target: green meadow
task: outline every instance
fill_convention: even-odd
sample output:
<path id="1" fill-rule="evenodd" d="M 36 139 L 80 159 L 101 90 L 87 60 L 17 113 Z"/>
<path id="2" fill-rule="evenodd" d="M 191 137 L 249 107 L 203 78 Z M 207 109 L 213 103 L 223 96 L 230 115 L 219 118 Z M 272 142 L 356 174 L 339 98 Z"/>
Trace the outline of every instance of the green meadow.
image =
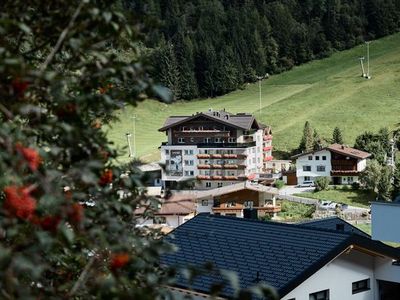
<path id="1" fill-rule="evenodd" d="M 157 131 L 169 115 L 188 115 L 210 109 L 225 109 L 231 112 L 246 112 L 253 113 L 265 124 L 272 125 L 274 149 L 280 151 L 290 151 L 298 146 L 304 123 L 308 120 L 322 137 L 330 138 L 334 127 L 339 126 L 342 130 L 346 144 L 352 145 L 357 135 L 366 130 L 375 131 L 382 127 L 393 128 L 400 120 L 400 33 L 378 40 L 372 41 L 370 45 L 370 73 L 372 77 L 369 81 L 361 77 L 361 69 L 358 57 L 366 55 L 366 45 L 360 45 L 352 49 L 335 53 L 328 58 L 314 61 L 294 68 L 289 71 L 273 76 L 262 82 L 262 109 L 260 114 L 259 107 L 259 92 L 258 83 L 248 85 L 242 90 L 238 90 L 221 97 L 191 101 L 181 101 L 170 104 L 149 100 L 140 103 L 135 107 L 127 107 L 117 113 L 120 120 L 106 129 L 109 137 L 123 153 L 119 161 L 128 162 L 126 132 L 133 132 L 134 123 L 132 116 L 136 115 L 136 156 L 146 161 L 154 161 L 159 159 L 158 147 L 166 139 L 165 134 Z"/>

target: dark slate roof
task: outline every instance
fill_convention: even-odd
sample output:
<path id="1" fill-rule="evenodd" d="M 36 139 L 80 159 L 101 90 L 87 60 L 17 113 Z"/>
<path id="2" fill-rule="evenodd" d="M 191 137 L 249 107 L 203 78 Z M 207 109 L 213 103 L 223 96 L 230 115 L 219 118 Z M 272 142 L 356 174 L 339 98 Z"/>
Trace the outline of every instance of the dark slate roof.
<path id="1" fill-rule="evenodd" d="M 241 288 L 247 288 L 254 285 L 258 279 L 275 287 L 281 297 L 283 297 L 322 267 L 353 244 L 365 249 L 386 255 L 395 259 L 400 258 L 400 250 L 387 246 L 380 242 L 374 241 L 361 235 L 293 224 L 286 224 L 204 214 L 199 214 L 170 233 L 165 239 L 178 247 L 178 252 L 162 256 L 161 263 L 166 266 L 189 265 L 200 267 L 211 261 L 215 267 L 236 272 L 238 274 Z M 196 278 L 191 286 L 183 276 L 177 275 L 177 286 L 183 288 L 191 287 L 195 291 L 207 293 L 213 283 L 222 281 L 218 275 L 209 273 Z M 232 288 L 228 287 L 223 290 L 220 296 L 230 297 L 233 292 Z"/>
<path id="2" fill-rule="evenodd" d="M 250 130 L 254 122 L 256 122 L 256 128 L 263 128 L 258 124 L 253 115 L 244 113 L 233 114 L 223 110 L 217 111 L 212 110 L 205 112 L 201 112 L 194 114 L 191 116 L 170 116 L 165 122 L 162 128 L 159 129 L 159 131 L 164 131 L 174 126 L 176 126 L 199 117 L 205 117 L 218 122 L 238 128 L 246 130 Z"/>
<path id="3" fill-rule="evenodd" d="M 367 238 L 370 238 L 370 235 L 361 230 L 342 219 L 338 217 L 334 216 L 336 217 L 332 217 L 314 220 L 302 222 L 297 224 L 299 225 L 324 229 L 333 230 L 337 230 L 337 225 L 339 224 L 343 225 L 343 230 L 346 232 L 351 233 L 358 234 Z"/>

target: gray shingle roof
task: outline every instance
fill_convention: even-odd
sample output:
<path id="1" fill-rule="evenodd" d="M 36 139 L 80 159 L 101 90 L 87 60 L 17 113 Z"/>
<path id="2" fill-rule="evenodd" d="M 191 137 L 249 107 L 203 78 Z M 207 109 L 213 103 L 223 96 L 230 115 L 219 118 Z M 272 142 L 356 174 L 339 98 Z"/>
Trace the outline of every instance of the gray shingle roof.
<path id="1" fill-rule="evenodd" d="M 193 265 L 199 267 L 210 261 L 216 268 L 234 271 L 239 275 L 240 288 L 247 288 L 254 285 L 258 279 L 275 287 L 281 297 L 288 293 L 351 245 L 356 244 L 379 253 L 388 253 L 393 258 L 400 257 L 400 251 L 391 247 L 356 234 L 329 230 L 299 225 L 260 221 L 230 217 L 225 217 L 206 214 L 200 214 L 174 230 L 165 239 L 176 245 L 179 250 L 175 253 L 162 256 L 161 263 L 168 266 L 181 265 Z M 222 280 L 218 275 L 209 273 L 195 279 L 191 287 L 197 291 L 207 293 L 212 284 Z M 190 286 L 186 279 L 177 275 L 177 286 L 186 288 Z M 232 288 L 226 287 L 220 295 L 230 297 L 233 292 Z"/>
<path id="2" fill-rule="evenodd" d="M 326 218 L 314 220 L 298 223 L 298 225 L 302 225 L 302 226 L 318 228 L 332 230 L 337 230 L 337 225 L 339 224 L 343 225 L 343 229 L 345 232 L 358 234 L 367 238 L 370 238 L 370 235 L 361 230 L 342 219 L 338 217 L 329 217 L 331 218 Z"/>
<path id="3" fill-rule="evenodd" d="M 244 113 L 232 114 L 228 112 L 224 111 L 209 111 L 205 112 L 202 112 L 194 114 L 191 116 L 172 116 L 167 119 L 164 124 L 162 128 L 159 129 L 159 131 L 164 131 L 172 127 L 177 125 L 182 124 L 190 120 L 200 117 L 205 117 L 228 125 L 246 130 L 250 130 L 255 120 L 254 115 Z M 257 122 L 257 128 L 262 128 Z"/>

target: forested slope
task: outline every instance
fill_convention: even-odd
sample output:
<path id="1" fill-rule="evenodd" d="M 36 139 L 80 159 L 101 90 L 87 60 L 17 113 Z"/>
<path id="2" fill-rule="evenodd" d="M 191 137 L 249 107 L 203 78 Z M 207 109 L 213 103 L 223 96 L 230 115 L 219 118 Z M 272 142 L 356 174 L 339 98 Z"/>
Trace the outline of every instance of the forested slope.
<path id="1" fill-rule="evenodd" d="M 192 99 L 200 97 L 215 97 L 242 87 L 244 83 L 257 81 L 257 76 L 263 76 L 267 73 L 276 74 L 308 61 L 328 56 L 335 50 L 348 49 L 364 41 L 384 36 L 400 30 L 400 1 L 392 0 L 275 0 L 198 0 L 194 1 L 180 0 L 163 1 L 159 0 L 124 0 L 127 8 L 141 14 L 146 14 L 156 24 L 147 33 L 146 47 L 154 68 L 152 74 L 155 79 L 170 88 L 174 93 L 175 99 Z"/>

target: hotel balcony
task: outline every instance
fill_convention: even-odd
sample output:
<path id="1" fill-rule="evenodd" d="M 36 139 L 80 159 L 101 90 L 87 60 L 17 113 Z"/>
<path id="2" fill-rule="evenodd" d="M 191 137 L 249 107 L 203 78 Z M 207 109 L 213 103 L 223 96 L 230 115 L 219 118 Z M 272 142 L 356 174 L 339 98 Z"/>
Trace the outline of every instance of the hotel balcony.
<path id="1" fill-rule="evenodd" d="M 213 176 L 205 175 L 199 175 L 195 178 L 197 178 L 197 180 L 201 180 L 214 181 L 212 180 L 219 181 L 235 181 L 240 180 L 238 176 L 230 176 L 212 175 Z"/>
<path id="2" fill-rule="evenodd" d="M 230 137 L 230 133 L 229 131 L 209 130 L 186 130 L 182 131 L 175 131 L 174 133 L 176 137 Z"/>
<path id="3" fill-rule="evenodd" d="M 245 154 L 242 153 L 238 154 L 198 154 L 197 157 L 199 159 L 220 159 L 222 158 L 227 159 L 244 159 L 248 156 Z"/>
<path id="4" fill-rule="evenodd" d="M 245 165 L 231 164 L 199 164 L 198 167 L 198 169 L 245 169 L 246 167 Z"/>
<path id="5" fill-rule="evenodd" d="M 256 142 L 246 142 L 242 143 L 198 143 L 197 146 L 199 148 L 245 148 L 252 147 L 256 146 Z"/>
<path id="6" fill-rule="evenodd" d="M 271 135 L 265 135 L 263 139 L 266 141 L 272 140 L 273 136 Z"/>
<path id="7" fill-rule="evenodd" d="M 273 146 L 265 146 L 267 147 L 263 147 L 263 151 L 268 151 L 272 150 Z"/>
<path id="8" fill-rule="evenodd" d="M 231 213 L 240 213 L 246 208 L 248 208 L 241 204 L 224 203 L 212 208 L 213 213 L 224 213 L 222 214 Z M 259 216 L 264 215 L 267 213 L 276 213 L 281 211 L 281 205 L 279 204 L 274 205 L 270 204 L 266 204 L 263 206 L 252 207 L 252 209 L 256 209 L 259 214 Z"/>
<path id="9" fill-rule="evenodd" d="M 266 161 L 270 161 L 274 159 L 273 158 L 272 156 L 266 156 L 264 159 L 265 163 Z"/>

